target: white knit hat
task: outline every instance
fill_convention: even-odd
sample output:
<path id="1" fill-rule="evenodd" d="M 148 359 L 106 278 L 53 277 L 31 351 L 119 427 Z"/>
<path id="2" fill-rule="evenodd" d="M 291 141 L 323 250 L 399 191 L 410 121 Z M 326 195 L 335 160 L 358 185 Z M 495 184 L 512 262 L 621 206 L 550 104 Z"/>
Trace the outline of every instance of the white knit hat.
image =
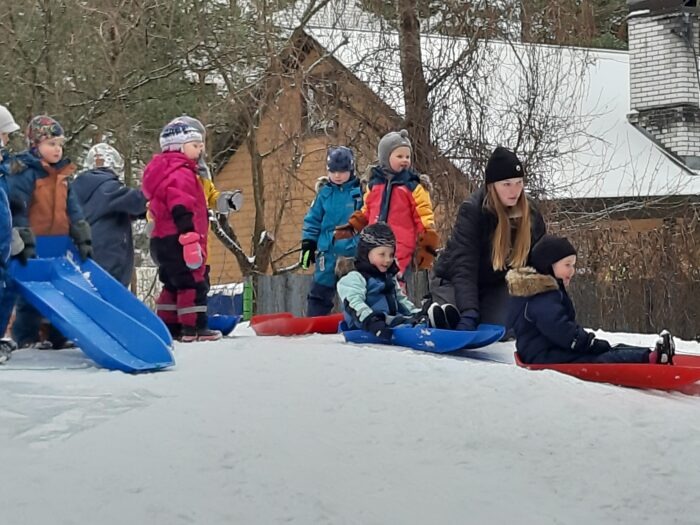
<path id="1" fill-rule="evenodd" d="M 196 128 L 181 121 L 175 120 L 164 127 L 160 135 L 160 145 L 162 151 L 181 151 L 183 145 L 190 142 L 202 142 L 203 138 L 202 134 Z"/>
<path id="2" fill-rule="evenodd" d="M 0 132 L 5 133 L 11 133 L 19 130 L 20 126 L 16 123 L 12 115 L 8 109 L 4 106 L 0 105 Z"/>

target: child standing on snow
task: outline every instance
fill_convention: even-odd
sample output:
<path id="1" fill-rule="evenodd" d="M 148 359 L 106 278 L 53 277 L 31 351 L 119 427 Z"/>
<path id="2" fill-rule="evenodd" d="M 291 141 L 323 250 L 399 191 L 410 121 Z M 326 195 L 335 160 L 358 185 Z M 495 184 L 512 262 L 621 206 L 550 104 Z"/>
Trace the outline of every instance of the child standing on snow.
<path id="1" fill-rule="evenodd" d="M 7 193 L 6 170 L 9 166 L 10 159 L 5 147 L 9 141 L 9 135 L 20 129 L 9 110 L 5 106 L 0 106 L 0 316 L 1 320 L 0 335 L 4 334 L 15 299 L 14 294 L 8 293 L 6 281 L 7 264 L 10 256 L 13 236 L 11 213 Z M 11 358 L 11 352 L 17 347 L 12 340 L 0 339 L 0 365 Z"/>
<path id="2" fill-rule="evenodd" d="M 159 269 L 159 278 L 164 286 L 156 302 L 157 313 L 174 335 L 184 342 L 221 339 L 221 333 L 207 329 L 207 285 L 205 277 L 205 263 L 207 255 L 208 215 L 207 204 L 197 172 L 197 164 L 204 147 L 202 134 L 193 127 L 180 122 L 172 122 L 164 127 L 160 136 L 161 153 L 155 155 L 146 167 L 143 178 L 143 192 L 149 200 L 149 208 L 154 224 L 150 244 L 151 254 Z"/>
<path id="3" fill-rule="evenodd" d="M 399 270 L 395 257 L 396 238 L 390 227 L 385 223 L 379 222 L 364 228 L 360 233 L 353 270 L 338 280 L 337 291 L 343 304 L 345 321 L 350 329 L 361 329 L 373 334 L 386 342 L 390 342 L 393 328 L 403 325 L 414 326 L 429 321 L 429 326 L 446 329 L 453 328 L 459 320 L 459 313 L 453 305 L 440 306 L 436 304 L 424 309 L 418 308 L 406 297 L 399 285 L 397 277 Z M 338 272 L 343 274 L 343 261 L 339 261 Z"/>
<path id="4" fill-rule="evenodd" d="M 576 321 L 575 309 L 566 289 L 575 273 L 576 251 L 567 239 L 545 234 L 534 247 L 531 253 L 531 267 L 510 270 L 506 277 L 511 297 L 509 321 L 514 330 L 516 338 L 516 347 L 520 360 L 527 364 L 582 363 L 645 363 L 672 364 L 675 347 L 671 336 L 666 342 L 662 336 L 653 349 L 622 345 L 611 346 L 607 341 L 595 338 L 594 334 L 585 331 Z"/>
<path id="5" fill-rule="evenodd" d="M 130 284 L 134 265 L 134 249 L 132 227 L 132 221 L 145 216 L 147 201 L 141 190 L 127 187 L 123 181 L 124 162 L 118 151 L 106 143 L 100 143 L 93 146 L 88 152 L 85 163 L 86 171 L 81 172 L 72 184 L 72 188 L 78 198 L 91 229 L 93 240 L 94 260 L 127 288 Z"/>
<path id="6" fill-rule="evenodd" d="M 420 176 L 411 169 L 412 146 L 405 129 L 398 132 L 390 132 L 381 139 L 378 145 L 378 165 L 372 168 L 362 210 L 353 213 L 347 224 L 336 228 L 335 239 L 350 238 L 366 226 L 379 222 L 386 222 L 397 235 L 396 255 L 400 279 L 405 281 L 415 256 L 415 267 L 420 270 L 431 268 L 439 243 L 439 237 L 434 228 L 434 216 L 430 196 L 424 185 L 430 185 L 426 176 Z"/>
<path id="7" fill-rule="evenodd" d="M 354 255 L 357 244 L 357 236 L 334 241 L 333 235 L 336 227 L 347 222 L 351 214 L 362 208 L 362 193 L 359 180 L 355 175 L 354 155 L 348 147 L 337 147 L 330 150 L 327 157 L 327 176 L 320 179 L 317 185 L 317 195 L 304 219 L 301 247 L 301 267 L 307 270 L 312 263 L 316 265 L 312 287 L 307 297 L 307 316 L 323 316 L 331 312 L 336 291 L 335 263 L 338 256 L 350 257 Z"/>
<path id="8" fill-rule="evenodd" d="M 62 155 L 65 141 L 63 127 L 51 117 L 41 115 L 33 118 L 26 129 L 28 151 L 16 155 L 7 178 L 9 200 L 13 203 L 13 223 L 25 247 L 18 255 L 20 262 L 36 256 L 35 235 L 50 236 L 69 235 L 77 247 L 81 260 L 92 256 L 91 230 L 74 193 L 68 183 L 68 179 L 75 171 L 75 165 Z M 12 329 L 14 338 L 21 347 L 38 342 L 41 317 L 36 310 L 20 298 L 17 303 L 16 316 Z M 45 347 L 60 348 L 66 343 L 65 339 L 53 329 Z"/>

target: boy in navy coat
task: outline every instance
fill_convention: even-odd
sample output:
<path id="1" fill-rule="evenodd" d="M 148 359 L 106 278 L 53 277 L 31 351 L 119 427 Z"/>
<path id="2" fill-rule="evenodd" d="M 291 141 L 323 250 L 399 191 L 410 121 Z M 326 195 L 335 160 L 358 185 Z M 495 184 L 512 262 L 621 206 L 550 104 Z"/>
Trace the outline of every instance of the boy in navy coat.
<path id="1" fill-rule="evenodd" d="M 608 341 L 597 339 L 593 333 L 586 332 L 576 321 L 575 309 L 566 289 L 575 273 L 576 251 L 567 239 L 545 234 L 533 248 L 531 255 L 532 266 L 509 271 L 506 277 L 511 297 L 509 324 L 515 332 L 518 356 L 525 364 L 578 363 L 646 363 L 671 364 L 675 348 L 672 337 L 659 339 L 654 350 L 638 347 L 623 345 L 612 347 Z"/>

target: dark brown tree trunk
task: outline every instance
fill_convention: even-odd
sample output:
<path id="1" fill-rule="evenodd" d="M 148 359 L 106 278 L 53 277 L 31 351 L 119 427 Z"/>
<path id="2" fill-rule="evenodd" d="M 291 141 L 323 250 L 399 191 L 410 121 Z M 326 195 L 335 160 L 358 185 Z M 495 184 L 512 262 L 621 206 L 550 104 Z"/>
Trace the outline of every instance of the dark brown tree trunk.
<path id="1" fill-rule="evenodd" d="M 432 122 L 428 98 L 429 89 L 423 71 L 420 32 L 420 23 L 418 17 L 416 0 L 398 0 L 397 4 L 399 27 L 400 66 L 402 74 L 405 110 L 405 125 L 410 134 L 414 151 L 414 168 L 420 172 L 429 172 L 433 159 L 430 137 Z"/>

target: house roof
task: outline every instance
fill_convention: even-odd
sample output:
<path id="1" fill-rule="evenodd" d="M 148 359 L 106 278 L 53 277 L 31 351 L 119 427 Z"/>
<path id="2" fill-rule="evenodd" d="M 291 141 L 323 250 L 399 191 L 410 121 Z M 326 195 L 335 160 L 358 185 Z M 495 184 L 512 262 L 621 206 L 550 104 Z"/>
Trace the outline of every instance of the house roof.
<path id="1" fill-rule="evenodd" d="M 700 193 L 700 178 L 680 165 L 629 123 L 629 57 L 627 52 L 492 41 L 488 42 L 421 34 L 425 76 L 432 86 L 433 138 L 444 154 L 467 174 L 483 169 L 483 159 L 475 159 L 474 142 L 513 147 L 531 165 L 552 198 L 582 198 L 687 195 Z M 335 13 L 327 9 L 318 13 L 305 28 L 306 32 L 401 115 L 404 109 L 397 33 L 381 26 L 377 19 L 355 11 Z M 471 46 L 477 51 L 463 56 L 477 56 L 478 60 L 460 62 L 461 53 Z M 526 118 L 532 124 L 523 136 L 521 124 Z M 534 108 L 526 101 L 538 99 Z"/>

